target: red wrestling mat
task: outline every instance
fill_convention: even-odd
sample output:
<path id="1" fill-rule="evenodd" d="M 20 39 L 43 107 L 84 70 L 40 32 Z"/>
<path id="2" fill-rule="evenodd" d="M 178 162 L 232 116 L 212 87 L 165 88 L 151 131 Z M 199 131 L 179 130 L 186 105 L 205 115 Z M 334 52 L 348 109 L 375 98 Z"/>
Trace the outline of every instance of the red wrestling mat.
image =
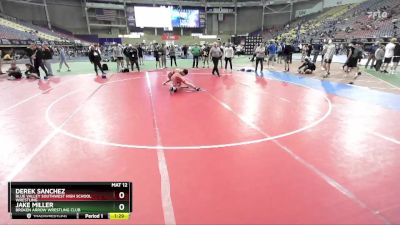
<path id="1" fill-rule="evenodd" d="M 184 88 L 171 95 L 168 86 L 163 86 L 168 71 L 116 74 L 105 80 L 87 76 L 52 78 L 49 82 L 23 81 L 12 87 L 9 82 L 0 82 L 1 96 L 0 109 L 1 175 L 0 224 L 110 224 L 114 221 L 84 220 L 10 220 L 7 211 L 7 181 L 133 181 L 133 211 L 131 220 L 117 222 L 123 224 L 369 224 L 400 223 L 400 157 L 399 144 L 369 133 L 369 127 L 395 138 L 400 132 L 399 126 L 387 126 L 387 121 L 399 119 L 399 112 L 356 102 L 285 82 L 252 76 L 242 73 L 222 73 L 221 79 L 211 75 L 209 69 L 190 70 L 187 79 L 203 89 L 197 92 Z"/>

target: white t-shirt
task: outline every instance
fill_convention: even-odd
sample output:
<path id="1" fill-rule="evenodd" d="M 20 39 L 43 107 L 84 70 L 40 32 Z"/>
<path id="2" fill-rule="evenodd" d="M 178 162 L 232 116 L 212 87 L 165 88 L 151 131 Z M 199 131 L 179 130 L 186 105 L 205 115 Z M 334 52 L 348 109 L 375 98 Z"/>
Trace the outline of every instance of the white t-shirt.
<path id="1" fill-rule="evenodd" d="M 324 58 L 327 59 L 332 59 L 335 53 L 336 48 L 334 44 L 330 44 L 326 45 L 326 46 Z"/>
<path id="2" fill-rule="evenodd" d="M 265 47 L 261 46 L 260 46 L 258 47 L 257 47 L 255 52 L 256 54 L 256 58 L 264 58 L 265 56 Z"/>
<path id="3" fill-rule="evenodd" d="M 234 56 L 234 52 L 232 47 L 226 47 L 224 50 L 224 54 L 226 58 L 232 58 Z"/>
<path id="4" fill-rule="evenodd" d="M 383 57 L 388 58 L 392 58 L 394 55 L 395 44 L 393 43 L 388 43 L 385 47 L 385 56 Z"/>

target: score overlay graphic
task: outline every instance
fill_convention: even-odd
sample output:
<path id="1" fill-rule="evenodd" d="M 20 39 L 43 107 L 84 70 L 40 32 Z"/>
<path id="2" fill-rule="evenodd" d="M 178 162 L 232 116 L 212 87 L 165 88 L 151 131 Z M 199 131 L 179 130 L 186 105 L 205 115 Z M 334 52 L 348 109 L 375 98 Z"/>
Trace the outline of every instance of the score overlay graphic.
<path id="1" fill-rule="evenodd" d="M 100 219 L 125 220 L 130 218 L 132 211 L 132 182 L 8 182 L 8 211 L 11 215 L 11 219 Z"/>

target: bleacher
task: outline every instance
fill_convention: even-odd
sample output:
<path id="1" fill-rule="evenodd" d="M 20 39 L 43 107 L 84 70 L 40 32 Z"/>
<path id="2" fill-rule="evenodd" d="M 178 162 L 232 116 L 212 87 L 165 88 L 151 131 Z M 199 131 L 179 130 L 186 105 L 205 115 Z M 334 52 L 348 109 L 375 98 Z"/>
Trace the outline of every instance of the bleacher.
<path id="1" fill-rule="evenodd" d="M 292 40 L 299 39 L 299 42 L 308 42 L 312 39 L 332 36 L 336 22 L 335 21 L 349 10 L 355 7 L 354 5 L 343 5 L 341 6 L 333 7 L 325 10 L 324 12 L 316 13 L 305 17 L 299 18 L 292 22 L 289 29 L 277 36 L 278 41 L 279 40 L 287 39 Z M 298 26 L 300 26 L 300 30 L 298 32 Z"/>
<path id="2" fill-rule="evenodd" d="M 290 23 L 289 26 L 277 27 L 264 31 L 263 36 L 264 40 L 274 39 L 278 40 L 289 40 L 293 41 L 297 39 L 298 34 L 300 34 L 299 38 L 301 42 L 311 38 L 310 36 L 315 36 L 315 30 L 321 26 L 325 24 L 320 21 L 327 21 L 339 16 L 345 12 L 348 6 L 339 6 L 337 7 L 333 7 L 324 11 L 324 12 L 315 13 L 302 17 L 297 18 Z M 298 33 L 299 25 L 301 25 Z"/>
<path id="3" fill-rule="evenodd" d="M 348 12 L 344 15 L 343 23 L 338 26 L 338 31 L 335 36 L 338 38 L 373 38 L 390 37 L 394 35 L 394 31 L 393 27 L 392 20 L 400 18 L 400 1 L 396 0 L 388 0 L 378 1 L 371 0 L 364 2 L 357 7 L 352 10 Z M 371 14 L 371 12 L 381 12 L 376 15 Z M 390 17 L 386 18 L 382 15 L 387 15 Z M 389 14 L 383 14 L 383 12 L 387 13 Z M 399 33 L 400 29 L 396 31 Z"/>
<path id="4" fill-rule="evenodd" d="M 8 27 L 10 31 L 12 29 L 31 34 L 37 36 L 37 38 L 40 38 L 44 40 L 56 41 L 60 41 L 61 39 L 58 37 L 54 35 L 50 35 L 50 34 L 39 31 L 24 25 L 15 21 L 8 20 L 4 18 L 0 18 L 0 25 L 7 27 Z"/>
<path id="5" fill-rule="evenodd" d="M 71 35 L 64 33 L 56 31 L 51 30 L 47 28 L 16 20 L 15 18 L 11 18 L 0 13 L 0 39 L 4 39 L 27 40 L 32 40 L 37 41 L 35 40 L 58 41 L 65 41 L 74 42 L 75 40 L 79 40 L 85 44 L 89 44 L 89 43 L 81 40 Z"/>
<path id="6" fill-rule="evenodd" d="M 6 26 L 0 24 L 0 39 L 6 39 L 25 40 L 36 40 L 38 39 L 37 36 L 25 31 L 18 30 L 10 27 Z"/>
<path id="7" fill-rule="evenodd" d="M 289 40 L 293 41 L 298 40 L 299 42 L 308 43 L 313 39 L 328 38 L 342 38 L 346 39 L 361 38 L 373 38 L 392 37 L 395 33 L 393 26 L 392 20 L 396 19 L 400 19 L 400 0 L 385 0 L 379 1 L 373 0 L 369 0 L 358 4 L 345 5 L 330 8 L 318 13 L 311 14 L 294 20 L 287 26 L 279 28 L 266 29 L 263 34 L 264 40 L 274 39 L 279 40 Z M 382 13 L 374 18 L 369 12 L 379 12 Z M 395 32 L 400 33 L 400 25 Z M 381 15 L 388 15 L 387 19 Z"/>
<path id="8" fill-rule="evenodd" d="M 251 33 L 250 36 L 257 36 L 262 35 L 264 40 L 276 39 L 277 40 L 287 40 L 303 42 L 309 42 L 313 39 L 328 38 L 342 38 L 346 39 L 359 38 L 371 38 L 390 37 L 394 35 L 392 19 L 400 19 L 400 0 L 368 0 L 359 4 L 345 5 L 324 9 L 324 11 L 297 18 L 290 22 L 289 26 L 278 26 L 266 29 L 261 34 L 261 29 Z M 67 41 L 74 42 L 74 40 L 80 40 L 71 33 L 61 32 L 56 29 L 52 30 L 45 27 L 35 25 L 15 19 L 0 13 L 0 38 L 8 39 L 29 40 Z M 389 12 L 390 18 L 373 18 L 367 13 L 377 11 L 385 11 Z M 190 37 L 186 40 L 185 37 L 181 38 L 189 43 L 204 41 L 194 37 Z M 151 40 L 155 40 L 159 41 L 159 37 L 154 36 Z M 396 33 L 400 33 L 399 27 Z M 89 43 L 82 40 L 82 43 Z M 203 40 L 207 42 L 212 40 Z"/>

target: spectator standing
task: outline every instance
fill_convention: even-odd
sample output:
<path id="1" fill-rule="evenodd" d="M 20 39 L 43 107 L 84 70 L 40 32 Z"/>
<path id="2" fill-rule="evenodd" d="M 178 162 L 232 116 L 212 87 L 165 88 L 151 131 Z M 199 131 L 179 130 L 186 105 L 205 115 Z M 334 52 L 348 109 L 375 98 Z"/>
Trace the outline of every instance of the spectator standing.
<path id="1" fill-rule="evenodd" d="M 156 63 L 156 70 L 158 67 L 161 68 L 160 57 L 160 51 L 158 43 L 157 42 L 154 46 L 154 48 L 153 52 Z"/>
<path id="2" fill-rule="evenodd" d="M 307 47 L 306 54 L 307 52 L 307 57 L 310 58 L 311 56 L 311 54 L 313 49 L 311 44 L 308 44 Z"/>
<path id="3" fill-rule="evenodd" d="M 277 58 L 278 56 L 277 61 L 277 63 L 281 64 L 282 62 L 283 54 L 282 43 L 278 43 L 277 46 Z"/>
<path id="4" fill-rule="evenodd" d="M 326 74 L 322 77 L 327 78 L 330 74 L 330 70 L 332 61 L 336 51 L 336 47 L 331 39 L 329 39 L 327 44 L 325 47 L 324 52 L 325 52 L 323 57 L 324 59 L 323 67 L 326 72 Z"/>
<path id="5" fill-rule="evenodd" d="M 307 48 L 308 48 L 307 44 L 306 44 L 301 45 L 300 43 L 299 47 L 301 51 L 301 62 L 304 62 L 304 60 L 307 54 Z"/>
<path id="6" fill-rule="evenodd" d="M 129 68 L 130 62 L 128 48 L 129 50 L 129 46 L 130 45 L 126 46 L 123 48 L 123 52 L 126 64 L 126 68 L 130 69 Z"/>
<path id="7" fill-rule="evenodd" d="M 324 40 L 324 44 L 322 46 L 322 52 L 321 56 L 322 54 L 321 60 L 322 70 L 325 70 L 323 65 L 324 63 L 324 57 L 327 50 L 328 42 L 327 40 Z"/>
<path id="8" fill-rule="evenodd" d="M 290 70 L 291 57 L 293 52 L 293 48 L 291 44 L 290 43 L 286 43 L 283 48 L 283 55 L 285 68 L 285 72 L 289 72 Z"/>
<path id="9" fill-rule="evenodd" d="M 32 56 L 34 52 L 34 46 L 33 44 L 31 45 L 28 47 L 27 47 L 26 51 L 28 58 L 29 56 L 30 64 L 33 65 L 34 63 L 32 57 Z"/>
<path id="10" fill-rule="evenodd" d="M 225 43 L 221 44 L 220 42 L 219 45 L 219 46 L 222 53 L 222 57 L 220 57 L 221 65 L 221 70 L 223 68 L 223 64 L 224 52 Z"/>
<path id="11" fill-rule="evenodd" d="M 319 53 L 320 55 L 321 49 L 322 47 L 320 43 L 316 43 L 315 45 L 314 43 L 313 52 L 313 56 L 314 56 L 312 61 L 315 63 L 316 63 Z"/>
<path id="12" fill-rule="evenodd" d="M 355 43 L 353 43 L 349 45 L 348 59 L 347 60 L 346 65 L 348 69 L 346 71 L 347 73 L 351 72 L 352 69 L 357 67 L 358 62 L 358 58 L 357 54 L 359 54 L 358 51 L 357 47 Z"/>
<path id="13" fill-rule="evenodd" d="M 46 68 L 48 72 L 48 76 L 52 76 L 55 74 L 53 74 L 51 65 L 51 61 L 53 57 L 54 52 L 53 51 L 47 44 L 43 45 L 43 63 Z"/>
<path id="14" fill-rule="evenodd" d="M 161 63 L 161 67 L 163 68 L 167 68 L 166 64 L 167 58 L 167 48 L 165 44 L 163 43 L 160 49 Z"/>
<path id="15" fill-rule="evenodd" d="M 210 46 L 208 44 L 204 44 L 202 51 L 203 63 L 203 68 L 205 68 L 205 64 L 207 63 L 207 67 L 209 68 L 209 58 Z"/>
<path id="16" fill-rule="evenodd" d="M 368 53 L 368 57 L 365 67 L 367 69 L 370 62 L 371 62 L 370 69 L 372 69 L 374 67 L 375 63 L 375 53 L 376 51 L 379 47 L 379 42 L 376 42 L 375 44 L 367 48 L 366 51 Z"/>
<path id="17" fill-rule="evenodd" d="M 144 65 L 144 61 L 143 54 L 144 50 L 142 45 L 144 44 L 139 44 L 138 49 L 137 47 L 138 51 L 139 63 L 140 65 Z"/>
<path id="18" fill-rule="evenodd" d="M 263 64 L 265 56 L 265 49 L 262 44 L 261 42 L 257 48 L 256 48 L 255 52 L 256 56 L 256 60 L 255 71 L 257 73 L 258 65 L 260 62 L 261 71 L 260 69 L 261 73 L 261 77 L 263 74 L 262 75 L 263 68 Z"/>
<path id="19" fill-rule="evenodd" d="M 254 62 L 256 56 L 255 52 L 258 46 L 259 45 L 255 45 L 253 50 L 253 54 L 251 59 L 249 60 L 252 62 Z"/>
<path id="20" fill-rule="evenodd" d="M 61 47 L 59 50 L 59 59 L 60 57 L 59 70 L 58 68 L 57 72 L 60 72 L 63 64 L 65 64 L 68 69 L 68 71 L 71 71 L 69 65 L 67 64 L 66 57 L 66 53 L 64 47 Z"/>
<path id="21" fill-rule="evenodd" d="M 385 54 L 384 45 L 380 45 L 376 51 L 375 52 L 375 57 L 376 61 L 375 68 L 376 71 L 380 71 L 380 69 L 382 65 L 384 58 Z"/>
<path id="22" fill-rule="evenodd" d="M 335 55 L 339 55 L 340 51 L 340 46 L 336 44 L 335 47 Z"/>
<path id="23" fill-rule="evenodd" d="M 276 60 L 277 47 L 275 43 L 271 41 L 269 46 L 267 47 L 268 59 L 267 63 L 268 67 L 270 66 L 270 62 L 271 62 L 271 66 L 275 65 L 274 64 L 275 58 Z"/>
<path id="24" fill-rule="evenodd" d="M 382 67 L 383 71 L 380 72 L 387 73 L 389 72 L 387 70 L 389 65 L 391 63 L 392 59 L 394 56 L 395 43 L 397 40 L 396 38 L 392 38 L 390 42 L 390 43 L 387 44 L 385 48 L 385 56 L 384 63 Z"/>
<path id="25" fill-rule="evenodd" d="M 90 61 L 94 66 L 94 69 L 96 73 L 96 76 L 98 76 L 98 69 L 96 68 L 99 68 L 102 73 L 102 78 L 104 79 L 106 78 L 106 74 L 103 70 L 101 64 L 101 57 L 100 52 L 99 50 L 94 47 L 96 46 L 91 46 L 90 49 L 88 56 Z"/>
<path id="26" fill-rule="evenodd" d="M 218 68 L 218 63 L 223 54 L 221 50 L 216 42 L 214 42 L 212 48 L 211 46 L 209 57 L 212 59 L 213 65 L 212 75 L 215 75 L 215 72 L 219 78 L 220 76 Z"/>
<path id="27" fill-rule="evenodd" d="M 185 59 L 187 59 L 188 47 L 187 45 L 183 45 L 182 49 L 183 53 Z M 176 56 L 175 58 L 175 65 L 176 63 Z M 172 63 L 171 66 L 172 68 Z M 174 49 L 175 51 L 175 48 Z"/>
<path id="28" fill-rule="evenodd" d="M 348 64 L 347 67 L 348 67 L 347 71 L 350 72 L 354 67 L 356 71 L 356 72 L 353 78 L 353 82 L 352 80 L 349 84 L 353 84 L 356 79 L 360 76 L 361 76 L 361 73 L 358 66 L 359 63 L 363 57 L 363 51 L 360 43 L 355 43 L 354 47 L 352 47 L 350 48 Z"/>
<path id="29" fill-rule="evenodd" d="M 290 50 L 288 57 L 289 55 L 289 63 L 292 64 L 293 55 L 294 49 L 293 45 L 291 43 L 290 48 L 291 52 Z"/>
<path id="30" fill-rule="evenodd" d="M 229 61 L 230 67 L 231 72 L 232 70 L 232 59 L 234 56 L 234 51 L 231 44 L 227 44 L 227 46 L 226 46 L 224 51 L 225 65 L 225 70 L 227 70 L 227 65 Z"/>
<path id="31" fill-rule="evenodd" d="M 113 57 L 116 61 L 117 65 L 117 71 L 120 72 L 124 67 L 123 49 L 120 44 L 116 45 L 115 45 L 112 50 Z"/>
<path id="32" fill-rule="evenodd" d="M 2 70 L 3 57 L 2 56 L 2 52 L 0 49 L 0 74 L 4 74 Z"/>
<path id="33" fill-rule="evenodd" d="M 44 68 L 43 59 L 43 53 L 42 49 L 40 45 L 34 45 L 33 48 L 33 53 L 32 57 L 34 64 L 34 66 L 35 70 L 39 77 L 41 77 L 40 74 L 39 68 L 41 68 L 45 73 L 44 79 L 48 79 L 48 73 L 45 67 Z"/>
<path id="34" fill-rule="evenodd" d="M 130 61 L 131 67 L 131 71 L 135 70 L 134 69 L 134 65 L 136 65 L 136 67 L 139 73 L 140 71 L 140 69 L 138 61 L 139 60 L 138 57 L 138 50 L 135 46 L 131 45 L 130 44 L 128 50 L 128 54 Z"/>
<path id="35" fill-rule="evenodd" d="M 191 52 L 193 57 L 193 63 L 192 67 L 195 68 L 195 67 L 198 68 L 198 63 L 201 52 L 201 49 L 200 48 L 197 44 L 191 48 Z"/>
<path id="36" fill-rule="evenodd" d="M 173 61 L 175 65 L 175 67 L 177 67 L 176 58 L 176 50 L 174 45 L 171 45 L 169 49 L 169 53 L 171 64 L 171 68 L 173 65 Z M 186 51 L 186 55 L 187 55 L 187 49 Z M 188 56 L 184 56 L 186 57 Z"/>
<path id="37" fill-rule="evenodd" d="M 396 41 L 394 50 L 393 65 L 391 70 L 391 74 L 395 74 L 400 60 L 400 45 L 398 41 Z"/>

